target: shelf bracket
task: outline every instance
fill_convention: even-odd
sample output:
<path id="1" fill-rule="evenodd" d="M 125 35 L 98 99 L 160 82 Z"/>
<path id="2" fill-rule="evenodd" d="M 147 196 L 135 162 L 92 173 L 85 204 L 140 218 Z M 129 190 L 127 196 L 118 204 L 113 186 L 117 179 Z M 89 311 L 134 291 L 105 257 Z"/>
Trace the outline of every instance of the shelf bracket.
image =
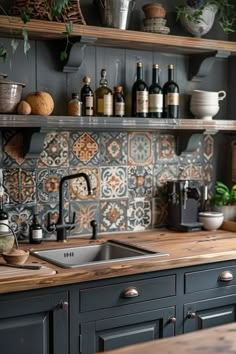
<path id="1" fill-rule="evenodd" d="M 70 51 L 68 60 L 64 67 L 63 68 L 63 72 L 68 73 L 74 73 L 78 71 L 83 61 L 84 57 L 84 51 L 87 45 L 89 44 L 91 45 L 95 43 L 97 39 L 98 38 L 94 37 L 81 36 L 79 40 L 72 44 Z"/>
<path id="2" fill-rule="evenodd" d="M 212 68 L 215 62 L 218 58 L 228 58 L 231 54 L 231 52 L 227 51 L 216 51 L 206 54 L 192 54 L 190 58 L 189 75 L 189 80 L 192 81 L 202 81 L 208 75 Z"/>
<path id="3" fill-rule="evenodd" d="M 176 144 L 176 153 L 177 155 L 182 157 L 193 153 L 199 146 L 199 145 L 203 138 L 203 134 L 199 133 L 194 134 L 190 133 L 190 135 L 185 132 L 181 134 L 178 134 Z"/>
<path id="4" fill-rule="evenodd" d="M 27 130 L 27 134 L 24 134 L 24 157 L 27 158 L 39 158 L 39 154 L 43 151 L 45 137 L 47 133 L 40 130 L 40 128 L 36 128 L 34 129 L 29 129 Z"/>

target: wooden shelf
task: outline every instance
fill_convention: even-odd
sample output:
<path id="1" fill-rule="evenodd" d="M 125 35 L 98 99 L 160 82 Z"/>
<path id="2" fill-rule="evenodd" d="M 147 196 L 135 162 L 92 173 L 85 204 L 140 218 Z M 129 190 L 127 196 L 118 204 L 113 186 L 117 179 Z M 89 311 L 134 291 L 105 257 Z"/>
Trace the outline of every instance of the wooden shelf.
<path id="1" fill-rule="evenodd" d="M 216 51 L 230 52 L 232 54 L 236 54 L 236 42 L 230 41 L 223 41 L 190 37 L 179 36 L 148 33 L 140 31 L 121 30 L 117 29 L 83 25 L 75 25 L 74 23 L 71 37 L 79 38 L 84 37 L 90 39 L 94 39 L 89 43 L 96 46 L 101 46 L 145 50 L 159 50 L 165 52 L 184 53 L 182 54 L 210 53 Z M 44 40 L 61 39 L 65 38 L 64 32 L 66 24 L 52 21 L 32 20 L 24 26 L 27 30 L 30 38 Z M 0 16 L 0 36 L 13 37 L 20 37 L 23 25 L 21 18 L 13 17 Z"/>
<path id="2" fill-rule="evenodd" d="M 146 131 L 161 130 L 166 130 L 205 131 L 213 134 L 219 131 L 236 131 L 236 121 L 228 120 L 214 120 L 206 121 L 198 119 L 162 119 L 140 118 L 127 117 L 123 118 L 113 117 L 86 117 L 64 116 L 32 116 L 34 115 L 26 116 L 20 115 L 0 114 L 0 128 L 39 128 L 41 132 L 55 130 L 91 130 L 89 129 L 98 130 L 112 130 L 116 129 L 121 130 Z"/>

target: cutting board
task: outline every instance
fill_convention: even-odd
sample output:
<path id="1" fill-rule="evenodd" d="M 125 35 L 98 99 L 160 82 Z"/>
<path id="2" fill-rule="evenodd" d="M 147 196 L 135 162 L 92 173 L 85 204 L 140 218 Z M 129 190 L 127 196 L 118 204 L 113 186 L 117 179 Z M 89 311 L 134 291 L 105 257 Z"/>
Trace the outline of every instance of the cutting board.
<path id="1" fill-rule="evenodd" d="M 23 278 L 35 276 L 37 277 L 40 276 L 47 276 L 51 275 L 56 274 L 56 271 L 45 266 L 43 266 L 39 269 L 31 270 L 28 269 L 12 268 L 4 266 L 0 266 L 0 281 L 5 281 L 9 279 L 10 280 L 18 278 Z"/>

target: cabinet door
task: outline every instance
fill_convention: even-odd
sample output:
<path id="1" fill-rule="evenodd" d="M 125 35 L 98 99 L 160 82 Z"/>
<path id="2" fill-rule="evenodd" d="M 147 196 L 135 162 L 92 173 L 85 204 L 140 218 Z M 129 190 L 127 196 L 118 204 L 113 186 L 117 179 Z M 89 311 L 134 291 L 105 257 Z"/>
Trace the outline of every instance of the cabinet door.
<path id="1" fill-rule="evenodd" d="M 81 324 L 81 346 L 80 344 L 82 354 L 90 354 L 96 352 L 104 352 L 128 345 L 140 343 L 156 339 L 174 335 L 174 326 L 172 318 L 175 316 L 175 308 L 172 307 L 162 309 L 137 313 L 119 317 L 115 317 Z"/>
<path id="2" fill-rule="evenodd" d="M 1 354 L 63 354 L 69 353 L 68 348 L 68 298 L 67 293 L 62 292 L 38 296 L 27 297 L 19 299 L 16 296 L 7 301 L 0 301 L 0 332 Z"/>
<path id="3" fill-rule="evenodd" d="M 236 317 L 236 295 L 232 295 L 230 296 L 225 296 L 208 300 L 205 300 L 193 303 L 186 304 L 184 307 L 184 332 L 190 332 L 195 330 L 208 328 L 229 323 L 234 322 Z"/>

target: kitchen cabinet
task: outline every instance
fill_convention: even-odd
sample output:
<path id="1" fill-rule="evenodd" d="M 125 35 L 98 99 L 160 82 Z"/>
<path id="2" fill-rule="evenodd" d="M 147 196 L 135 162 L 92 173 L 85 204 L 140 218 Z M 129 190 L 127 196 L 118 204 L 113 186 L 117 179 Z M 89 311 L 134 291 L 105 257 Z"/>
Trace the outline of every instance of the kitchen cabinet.
<path id="1" fill-rule="evenodd" d="M 68 340 L 68 296 L 67 292 L 46 291 L 39 295 L 37 292 L 12 294 L 2 295 L 0 299 L 0 332 L 1 354 L 54 354 L 69 353 Z"/>

